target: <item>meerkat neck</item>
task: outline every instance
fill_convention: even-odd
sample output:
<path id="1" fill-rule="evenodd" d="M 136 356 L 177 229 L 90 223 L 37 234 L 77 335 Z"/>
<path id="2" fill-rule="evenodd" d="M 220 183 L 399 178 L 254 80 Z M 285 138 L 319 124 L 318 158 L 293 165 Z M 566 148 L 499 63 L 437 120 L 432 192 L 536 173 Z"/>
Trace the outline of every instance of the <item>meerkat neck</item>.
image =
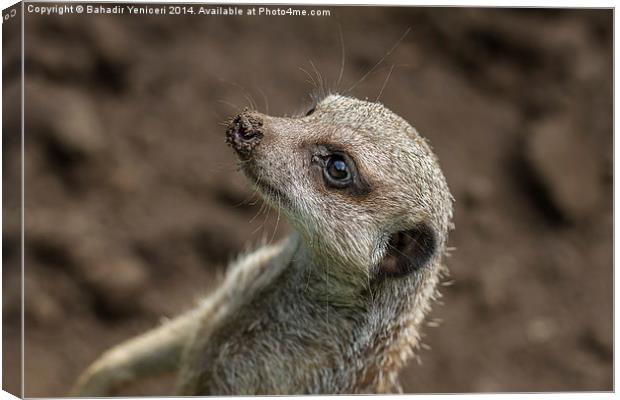
<path id="1" fill-rule="evenodd" d="M 320 252 L 310 246 L 299 234 L 294 234 L 297 238 L 296 249 L 291 258 L 290 268 L 293 272 L 289 279 L 291 286 L 291 290 L 300 291 L 307 296 L 308 301 L 344 311 L 348 309 L 357 311 L 365 305 L 363 289 L 368 284 L 367 278 L 359 266 L 344 266 L 333 258 L 317 256 Z"/>
<path id="2" fill-rule="evenodd" d="M 396 379 L 396 373 L 406 359 L 410 357 L 412 349 L 416 344 L 419 336 L 418 328 L 427 304 L 414 304 L 414 294 L 400 288 L 398 283 L 392 279 L 372 280 L 369 276 L 361 279 L 358 266 L 344 266 L 326 259 L 314 257 L 314 250 L 298 235 L 296 239 L 289 242 L 295 249 L 291 254 L 290 263 L 284 272 L 278 285 L 282 291 L 275 298 L 283 307 L 281 316 L 288 321 L 295 320 L 303 327 L 312 326 L 314 332 L 321 332 L 321 336 L 329 335 L 339 350 L 347 354 L 348 359 L 342 365 L 351 366 L 350 374 L 362 374 L 353 367 L 355 359 L 363 365 L 373 365 L 372 368 L 383 371 L 388 382 Z M 402 301 L 395 307 L 392 295 L 397 294 Z M 392 360 L 384 364 L 375 362 L 378 359 Z M 385 344 L 380 348 L 376 348 L 377 340 Z M 290 313 L 294 313 L 296 318 L 290 318 Z"/>

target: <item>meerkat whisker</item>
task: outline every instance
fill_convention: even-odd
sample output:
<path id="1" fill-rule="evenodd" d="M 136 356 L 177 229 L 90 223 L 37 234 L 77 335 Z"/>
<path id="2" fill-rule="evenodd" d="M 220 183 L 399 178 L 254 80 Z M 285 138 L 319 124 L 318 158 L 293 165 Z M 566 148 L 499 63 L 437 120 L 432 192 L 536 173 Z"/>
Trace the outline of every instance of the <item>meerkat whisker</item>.
<path id="1" fill-rule="evenodd" d="M 345 64 L 345 58 L 346 54 L 345 50 L 344 37 L 342 30 L 341 22 L 338 18 L 338 23 L 339 39 L 341 47 L 341 60 L 339 73 L 338 78 L 336 84 L 336 89 L 340 91 L 340 84 L 341 84 L 344 72 Z"/>
<path id="2" fill-rule="evenodd" d="M 411 30 L 413 28 L 409 27 L 390 49 L 386 52 L 376 64 L 371 68 L 354 84 L 350 88 L 345 91 L 345 93 L 349 93 L 358 85 L 362 82 L 395 50 L 405 38 Z"/>
<path id="3" fill-rule="evenodd" d="M 227 105 L 231 107 L 236 110 L 240 110 L 241 108 L 237 105 L 233 103 L 222 99 L 218 99 L 217 102 Z"/>
<path id="4" fill-rule="evenodd" d="M 317 81 L 319 84 L 318 89 L 319 87 L 319 93 L 321 97 L 323 97 L 327 95 L 327 91 L 325 86 L 325 82 L 322 75 L 314 63 L 310 58 L 309 60 L 308 60 L 314 71 L 316 75 L 317 79 Z"/>
<path id="5" fill-rule="evenodd" d="M 265 106 L 265 110 L 268 115 L 269 112 L 269 104 L 268 99 L 266 94 L 260 87 L 256 86 L 255 86 L 261 95 L 263 99 L 263 102 Z"/>
<path id="6" fill-rule="evenodd" d="M 277 216 L 276 223 L 274 227 L 273 232 L 270 239 L 269 244 L 272 244 L 277 232 L 278 226 L 280 220 L 281 208 L 280 198 L 278 197 L 276 197 L 278 202 L 277 207 Z"/>
<path id="7" fill-rule="evenodd" d="M 390 69 L 384 82 L 381 88 L 379 93 L 376 98 L 375 101 L 378 102 L 385 88 L 386 87 L 390 77 L 391 76 L 394 69 L 395 65 L 393 64 Z"/>
<path id="8" fill-rule="evenodd" d="M 318 89 L 318 85 L 310 73 L 305 69 L 301 67 L 298 67 L 298 69 L 305 73 L 307 76 L 310 82 L 306 81 L 312 85 L 314 89 Z"/>

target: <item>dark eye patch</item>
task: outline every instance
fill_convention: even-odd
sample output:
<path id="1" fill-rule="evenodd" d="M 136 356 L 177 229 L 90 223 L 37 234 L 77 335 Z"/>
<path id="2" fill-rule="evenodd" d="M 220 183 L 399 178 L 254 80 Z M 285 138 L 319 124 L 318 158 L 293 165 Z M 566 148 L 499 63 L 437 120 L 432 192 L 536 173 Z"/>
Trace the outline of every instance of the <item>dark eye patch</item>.
<path id="1" fill-rule="evenodd" d="M 305 116 L 309 116 L 313 114 L 315 111 L 316 107 L 312 107 L 311 109 L 306 112 Z"/>
<path id="2" fill-rule="evenodd" d="M 349 194 L 353 196 L 362 196 L 371 193 L 371 188 L 364 176 L 361 175 L 353 158 L 345 152 L 329 145 L 319 145 L 312 159 L 320 167 L 322 176 L 323 183 L 328 189 L 341 191 Z"/>

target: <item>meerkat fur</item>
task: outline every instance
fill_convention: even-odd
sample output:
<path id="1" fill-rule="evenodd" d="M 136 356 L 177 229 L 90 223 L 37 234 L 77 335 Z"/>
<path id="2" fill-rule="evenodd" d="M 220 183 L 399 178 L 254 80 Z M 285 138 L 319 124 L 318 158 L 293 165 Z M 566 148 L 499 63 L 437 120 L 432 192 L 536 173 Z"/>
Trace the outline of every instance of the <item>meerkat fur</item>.
<path id="1" fill-rule="evenodd" d="M 239 156 L 241 169 L 269 204 L 282 212 L 295 230 L 288 238 L 275 245 L 265 245 L 233 262 L 223 283 L 194 309 L 108 351 L 82 374 L 72 393 L 81 396 L 101 396 L 113 394 L 125 384 L 151 374 L 174 370 L 178 373 L 176 395 L 243 395 L 381 393 L 399 392 L 398 373 L 419 345 L 421 324 L 438 294 L 436 285 L 446 270 L 443 261 L 452 218 L 452 198 L 438 161 L 425 139 L 406 121 L 378 103 L 332 94 L 323 99 L 306 116 L 279 118 L 245 110 L 231 121 L 226 137 Z M 346 171 L 347 182 L 338 181 Z"/>

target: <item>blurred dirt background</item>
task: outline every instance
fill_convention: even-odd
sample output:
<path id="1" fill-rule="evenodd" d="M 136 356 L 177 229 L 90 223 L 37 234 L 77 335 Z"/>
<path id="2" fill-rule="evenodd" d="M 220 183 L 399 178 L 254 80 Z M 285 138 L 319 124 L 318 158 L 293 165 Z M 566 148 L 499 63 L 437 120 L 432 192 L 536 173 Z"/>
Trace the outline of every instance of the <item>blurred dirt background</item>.
<path id="1" fill-rule="evenodd" d="M 331 17 L 80 16 L 26 17 L 26 126 L 25 363 L 27 396 L 63 396 L 80 372 L 105 349 L 158 324 L 161 318 L 178 314 L 213 287 L 229 259 L 264 236 L 285 236 L 287 224 L 275 225 L 276 212 L 256 216 L 261 205 L 246 201 L 252 195 L 224 141 L 223 121 L 247 104 L 250 95 L 262 110 L 279 116 L 305 110 L 311 103 L 312 86 L 305 70 L 316 79 L 315 66 L 332 90 L 345 90 L 357 81 L 391 49 L 408 27 L 413 28 L 399 46 L 351 93 L 374 100 L 385 83 L 381 101 L 416 126 L 434 145 L 456 200 L 455 230 L 451 237 L 454 254 L 448 261 L 454 283 L 444 289 L 444 304 L 434 307 L 425 339 L 431 349 L 420 351 L 421 365 L 413 361 L 401 375 L 406 392 L 459 392 L 612 390 L 612 10 L 587 10 L 330 7 Z M 3 304 L 5 389 L 19 391 L 18 368 L 9 361 L 19 354 L 20 219 L 9 213 L 19 209 L 19 120 L 19 45 L 5 39 L 4 84 L 5 95 L 4 148 Z M 172 378 L 156 378 L 128 389 L 121 394 L 170 394 Z M 343 33 L 346 58 L 342 84 L 336 89 L 341 57 L 339 23 Z"/>

